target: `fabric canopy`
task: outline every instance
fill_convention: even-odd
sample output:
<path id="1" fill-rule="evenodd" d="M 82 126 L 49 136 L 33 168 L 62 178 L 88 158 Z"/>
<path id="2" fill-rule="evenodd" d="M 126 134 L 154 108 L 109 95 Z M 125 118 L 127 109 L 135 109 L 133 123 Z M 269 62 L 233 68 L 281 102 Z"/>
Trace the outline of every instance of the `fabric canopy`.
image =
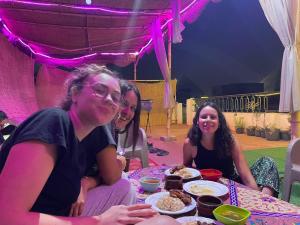
<path id="1" fill-rule="evenodd" d="M 259 0 L 266 17 L 270 24 L 276 32 L 285 48 L 283 56 L 281 74 L 280 100 L 279 109 L 280 112 L 293 112 L 300 111 L 300 62 L 299 57 L 297 57 L 298 52 L 297 45 L 299 46 L 299 37 L 296 38 L 296 34 L 299 29 L 299 1 L 289 0 Z"/>
<path id="2" fill-rule="evenodd" d="M 103 64 L 112 63 L 121 66 L 125 66 L 134 61 L 144 53 L 151 44 L 151 24 L 158 19 L 163 33 L 168 29 L 167 24 L 173 20 L 178 23 L 172 25 L 175 27 L 176 42 L 180 42 L 180 34 L 178 34 L 183 28 L 182 23 L 197 15 L 198 5 L 204 0 L 142 0 L 138 1 L 134 0 L 92 0 L 92 5 L 87 5 L 84 0 L 38 0 L 34 1 L 18 0 L 0 0 L 0 13 L 2 25 L 0 27 L 5 35 L 13 42 L 35 59 L 43 63 L 68 66 L 75 66 L 87 62 L 94 62 Z"/>

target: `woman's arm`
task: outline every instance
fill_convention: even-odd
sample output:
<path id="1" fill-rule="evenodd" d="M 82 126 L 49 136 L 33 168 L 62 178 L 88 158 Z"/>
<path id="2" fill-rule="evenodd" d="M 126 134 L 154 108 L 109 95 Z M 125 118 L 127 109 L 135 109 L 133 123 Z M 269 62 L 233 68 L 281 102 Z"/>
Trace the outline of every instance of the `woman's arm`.
<path id="1" fill-rule="evenodd" d="M 183 165 L 187 166 L 188 167 L 192 167 L 193 161 L 194 156 L 195 146 L 191 145 L 189 138 L 186 138 L 183 147 Z"/>
<path id="2" fill-rule="evenodd" d="M 158 214 L 151 209 L 151 205 L 144 204 L 128 206 L 115 206 L 109 209 L 104 213 L 99 216 L 89 217 L 59 217 L 30 211 L 55 165 L 56 155 L 55 146 L 36 141 L 28 141 L 14 146 L 11 150 L 5 165 L 0 176 L 0 212 L 1 224 L 18 225 L 91 225 L 112 225 L 133 224 L 141 222 Z"/>
<path id="3" fill-rule="evenodd" d="M 0 212 L 1 224 L 20 225 L 65 225 L 74 224 L 99 225 L 100 218 L 96 217 L 92 218 L 73 218 L 52 216 L 40 213 L 29 212 L 39 195 L 55 165 L 56 157 L 56 153 L 55 146 L 37 141 L 29 141 L 15 145 L 11 150 L 5 165 L 0 176 Z"/>
<path id="4" fill-rule="evenodd" d="M 111 145 L 110 145 L 101 151 L 96 154 L 97 162 L 97 163 L 99 171 L 99 177 L 103 183 L 109 185 L 113 184 L 118 181 L 121 177 L 122 172 L 123 168 L 122 162 L 118 159 L 117 158 L 116 150 L 115 146 Z"/>
<path id="5" fill-rule="evenodd" d="M 233 160 L 237 169 L 238 173 L 240 176 L 242 180 L 245 185 L 250 187 L 256 190 L 260 190 L 259 189 L 253 176 L 254 175 L 252 175 L 247 162 L 242 152 L 240 147 L 234 139 L 233 154 Z"/>

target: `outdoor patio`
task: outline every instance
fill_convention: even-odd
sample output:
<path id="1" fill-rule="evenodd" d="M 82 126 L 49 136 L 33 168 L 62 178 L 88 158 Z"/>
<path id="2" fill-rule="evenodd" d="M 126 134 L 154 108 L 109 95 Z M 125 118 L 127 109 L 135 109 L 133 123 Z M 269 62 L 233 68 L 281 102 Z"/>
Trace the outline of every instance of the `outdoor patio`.
<path id="1" fill-rule="evenodd" d="M 165 164 L 170 165 L 174 165 L 182 163 L 182 146 L 185 139 L 190 126 L 186 125 L 172 125 L 171 130 L 172 135 L 176 136 L 176 141 L 168 142 L 164 142 L 160 140 L 160 137 L 166 135 L 166 128 L 163 126 L 151 126 L 151 132 L 152 133 L 148 132 L 149 137 L 148 141 L 152 143 L 154 147 L 159 148 L 165 150 L 169 152 L 169 154 L 165 156 L 157 156 L 154 154 L 149 154 L 150 160 L 154 162 L 159 165 Z M 240 144 L 243 150 L 248 150 L 265 149 L 283 147 L 287 147 L 289 142 L 287 141 L 269 141 L 265 139 L 258 137 L 252 136 L 248 136 L 244 134 L 236 134 L 234 131 L 234 135 Z"/>

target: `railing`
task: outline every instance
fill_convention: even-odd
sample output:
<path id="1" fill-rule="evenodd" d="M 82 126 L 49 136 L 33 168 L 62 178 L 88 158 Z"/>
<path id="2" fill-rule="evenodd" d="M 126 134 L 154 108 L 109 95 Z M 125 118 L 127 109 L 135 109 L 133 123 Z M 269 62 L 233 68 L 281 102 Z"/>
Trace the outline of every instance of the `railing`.
<path id="1" fill-rule="evenodd" d="M 199 99 L 196 99 L 196 104 L 199 105 L 203 102 L 208 100 L 213 102 L 217 104 L 220 109 L 224 112 L 278 112 L 279 106 L 279 101 L 280 93 L 276 92 L 268 93 L 265 92 L 261 93 L 251 93 L 245 94 L 231 95 L 221 96 L 203 97 Z"/>

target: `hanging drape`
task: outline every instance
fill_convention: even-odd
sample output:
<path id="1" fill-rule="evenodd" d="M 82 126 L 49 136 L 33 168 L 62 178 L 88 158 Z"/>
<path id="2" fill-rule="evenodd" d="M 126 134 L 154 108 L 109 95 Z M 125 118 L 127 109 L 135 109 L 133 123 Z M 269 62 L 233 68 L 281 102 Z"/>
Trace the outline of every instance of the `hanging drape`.
<path id="1" fill-rule="evenodd" d="M 59 106 L 63 99 L 66 95 L 66 87 L 65 83 L 68 78 L 70 77 L 70 73 L 57 68 L 45 65 L 42 65 L 38 73 L 38 75 L 36 79 L 36 90 L 37 102 L 40 109 L 48 107 Z"/>
<path id="2" fill-rule="evenodd" d="M 299 22 L 296 22 L 296 12 L 299 11 L 299 0 L 260 0 L 261 6 L 268 21 L 272 27 L 276 32 L 285 48 L 283 56 L 281 74 L 280 99 L 279 112 L 294 112 L 300 110 L 300 83 L 299 64 L 299 60 L 297 60 L 297 53 L 295 33 L 296 33 L 296 26 L 300 27 L 299 26 Z"/>
<path id="3" fill-rule="evenodd" d="M 152 34 L 153 44 L 156 56 L 159 66 L 164 78 L 165 83 L 164 100 L 164 108 L 173 108 L 175 105 L 175 101 L 174 97 L 170 83 L 171 75 L 167 59 L 166 51 L 165 49 L 164 42 L 161 29 L 160 21 L 158 19 L 153 22 L 152 27 Z"/>
<path id="4" fill-rule="evenodd" d="M 19 51 L 19 49 L 14 46 L 1 34 L 0 35 L 0 84 L 0 110 L 4 111 L 13 122 L 20 123 L 27 117 L 34 112 L 38 110 L 34 86 L 34 62 L 31 58 Z"/>
<path id="5" fill-rule="evenodd" d="M 183 39 L 181 35 L 181 33 L 184 29 L 185 28 L 181 20 L 180 12 L 181 6 L 181 0 L 172 0 L 172 19 L 173 17 L 172 24 L 172 42 L 175 43 L 181 43 Z"/>

